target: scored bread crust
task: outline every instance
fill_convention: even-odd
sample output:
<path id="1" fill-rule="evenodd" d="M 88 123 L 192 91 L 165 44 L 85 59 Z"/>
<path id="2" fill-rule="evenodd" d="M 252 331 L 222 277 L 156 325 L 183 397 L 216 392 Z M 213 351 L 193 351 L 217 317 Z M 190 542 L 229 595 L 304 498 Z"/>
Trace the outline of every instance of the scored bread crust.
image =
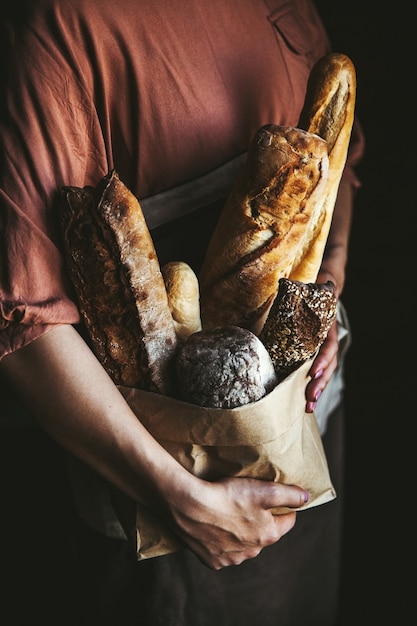
<path id="1" fill-rule="evenodd" d="M 318 61 L 312 70 L 309 79 L 304 103 L 299 122 L 299 127 L 318 135 L 327 142 L 329 158 L 329 174 L 316 219 L 310 222 L 289 274 L 291 279 L 308 283 L 316 280 L 321 264 L 330 228 L 339 186 L 346 161 L 354 118 L 356 95 L 356 74 L 354 65 L 350 58 L 343 54 L 335 52 L 327 55 Z"/>
<path id="2" fill-rule="evenodd" d="M 279 278 L 289 274 L 301 239 L 318 203 L 328 175 L 328 159 L 326 142 L 316 135 L 300 129 L 269 124 L 260 128 L 253 138 L 245 164 L 225 205 L 210 241 L 199 277 L 201 313 L 203 329 L 229 325 L 235 325 L 247 328 L 257 335 L 260 331 L 277 292 Z"/>
<path id="3" fill-rule="evenodd" d="M 78 297 L 80 310 L 90 337 L 93 349 L 103 366 L 116 384 L 130 386 L 167 395 L 172 395 L 172 361 L 177 345 L 177 339 L 156 251 L 138 200 L 119 178 L 117 172 L 113 170 L 99 182 L 96 188 L 88 187 L 81 188 L 67 186 L 62 189 L 62 203 L 61 221 L 68 271 Z"/>

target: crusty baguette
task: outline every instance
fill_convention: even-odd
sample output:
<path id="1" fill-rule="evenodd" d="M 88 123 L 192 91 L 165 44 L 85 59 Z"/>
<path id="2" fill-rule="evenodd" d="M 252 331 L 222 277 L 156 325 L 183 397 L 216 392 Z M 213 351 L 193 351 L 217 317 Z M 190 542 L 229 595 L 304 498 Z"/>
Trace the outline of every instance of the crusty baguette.
<path id="1" fill-rule="evenodd" d="M 335 285 L 330 281 L 321 284 L 311 283 L 305 283 L 285 278 L 280 278 L 278 293 L 272 306 L 267 319 L 259 337 L 266 348 L 272 360 L 279 382 L 316 353 L 326 337 L 330 328 L 336 317 L 337 299 L 335 295 Z"/>
<path id="2" fill-rule="evenodd" d="M 329 156 L 329 174 L 317 219 L 310 221 L 301 246 L 295 259 L 289 277 L 292 279 L 308 283 L 316 281 L 328 236 L 341 177 L 345 165 L 354 118 L 356 95 L 356 76 L 354 64 L 346 55 L 339 53 L 331 53 L 320 60 L 314 67 L 310 75 L 303 109 L 300 116 L 299 127 L 316 134 L 327 141 Z"/>
<path id="3" fill-rule="evenodd" d="M 198 279 L 192 268 L 188 264 L 183 261 L 170 261 L 163 265 L 161 269 L 162 275 L 164 280 L 168 298 L 168 302 L 174 322 L 174 326 L 177 336 L 180 341 L 184 341 L 189 335 L 202 330 L 200 312 L 199 287 Z"/>
<path id="4" fill-rule="evenodd" d="M 226 203 L 209 244 L 199 277 L 201 312 L 203 330 L 219 326 L 236 325 L 249 329 L 257 335 L 260 331 L 277 292 L 279 278 L 289 274 L 302 237 L 315 211 L 328 176 L 328 159 L 326 142 L 318 136 L 296 128 L 273 125 L 267 125 L 258 130 L 250 146 L 245 164 Z"/>
<path id="5" fill-rule="evenodd" d="M 177 339 L 157 255 L 138 200 L 119 178 L 117 172 L 113 170 L 99 182 L 96 188 L 63 187 L 62 192 L 62 230 L 69 274 L 78 297 L 80 309 L 97 356 L 116 384 L 124 385 L 171 395 L 172 391 L 172 361 L 177 345 Z"/>
<path id="6" fill-rule="evenodd" d="M 322 58 L 312 70 L 298 127 L 326 141 L 328 155 L 328 168 L 322 153 L 323 146 L 311 143 L 311 148 L 322 167 L 321 175 L 311 179 L 307 193 L 300 195 L 295 186 L 300 172 L 308 173 L 278 144 L 281 151 L 269 149 L 266 126 L 258 132 L 250 149 L 247 162 L 227 202 L 211 240 L 200 276 L 201 313 L 203 328 L 231 324 L 241 325 L 259 334 L 277 292 L 279 278 L 286 277 L 308 283 L 316 281 L 328 235 L 339 185 L 346 159 L 353 122 L 356 92 L 355 68 L 348 57 L 339 53 L 332 53 Z M 293 135 L 301 130 L 276 127 L 274 133 L 288 131 Z M 275 146 L 275 138 L 269 142 Z"/>

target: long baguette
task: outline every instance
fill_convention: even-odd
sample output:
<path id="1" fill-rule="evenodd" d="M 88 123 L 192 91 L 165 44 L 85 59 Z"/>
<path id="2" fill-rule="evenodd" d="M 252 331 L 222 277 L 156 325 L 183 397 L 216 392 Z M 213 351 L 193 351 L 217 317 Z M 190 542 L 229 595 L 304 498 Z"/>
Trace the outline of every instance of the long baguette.
<path id="1" fill-rule="evenodd" d="M 206 329 L 218 326 L 237 325 L 248 329 L 258 335 L 277 292 L 279 278 L 287 276 L 293 264 L 300 241 L 315 211 L 328 176 L 328 159 L 326 142 L 318 136 L 296 128 L 273 125 L 266 125 L 257 132 L 250 146 L 245 164 L 226 203 L 209 244 L 199 278 L 202 327 Z"/>
<path id="2" fill-rule="evenodd" d="M 258 132 L 250 149 L 247 162 L 227 202 L 211 240 L 200 276 L 201 314 L 203 328 L 232 324 L 243 326 L 259 335 L 277 292 L 280 277 L 307 283 L 315 282 L 320 266 L 330 226 L 340 180 L 346 160 L 353 122 L 356 92 L 356 78 L 354 65 L 347 56 L 339 53 L 332 53 L 320 60 L 311 72 L 298 129 L 267 126 Z M 317 158 L 315 175 L 305 184 L 303 196 L 296 187 L 300 172 L 307 173 L 305 163 L 312 155 Z M 302 128 L 307 134 L 311 152 L 297 163 L 287 149 L 292 142 L 296 156 L 302 156 L 299 147 Z M 279 136 L 288 138 L 286 150 L 278 140 Z M 323 145 L 318 142 L 319 137 L 325 142 L 327 155 L 323 155 Z M 267 128 L 273 134 L 267 138 Z M 273 150 L 275 143 L 280 149 Z"/>
<path id="3" fill-rule="evenodd" d="M 331 223 L 339 186 L 346 160 L 354 118 L 356 95 L 356 74 L 354 65 L 348 56 L 340 53 L 332 53 L 322 58 L 314 67 L 310 75 L 304 104 L 299 121 L 299 127 L 321 136 L 327 142 L 329 158 L 329 174 L 321 202 L 321 207 L 316 220 L 311 221 L 305 233 L 303 242 L 294 261 L 289 278 L 307 283 L 315 282 L 321 263 Z"/>
<path id="4" fill-rule="evenodd" d="M 113 170 L 94 187 L 66 187 L 62 189 L 62 230 L 68 270 L 78 298 L 81 312 L 97 356 L 115 383 L 168 395 L 172 394 L 172 360 L 177 347 L 177 340 L 164 283 L 153 242 L 138 200 L 119 178 L 117 172 Z"/>

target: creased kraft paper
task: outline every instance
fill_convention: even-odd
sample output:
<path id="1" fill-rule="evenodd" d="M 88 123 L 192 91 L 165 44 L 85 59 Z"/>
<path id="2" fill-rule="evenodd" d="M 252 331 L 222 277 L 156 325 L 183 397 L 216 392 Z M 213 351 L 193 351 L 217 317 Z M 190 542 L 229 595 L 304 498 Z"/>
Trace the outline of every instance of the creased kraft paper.
<path id="1" fill-rule="evenodd" d="M 120 390 L 142 423 L 167 451 L 192 473 L 204 479 L 212 480 L 226 475 L 257 478 L 298 485 L 309 492 L 310 500 L 298 510 L 323 504 L 335 498 L 336 494 L 329 475 L 328 467 L 315 415 L 305 413 L 305 390 L 308 372 L 312 361 L 307 361 L 266 396 L 255 403 L 228 410 L 204 408 L 156 394 L 121 386 Z M 146 507 L 146 502 L 137 504 L 136 519 L 136 538 L 138 559 L 150 558 L 176 551 L 182 547 L 179 541 Z M 284 508 L 272 510 L 277 514 L 289 510 Z"/>

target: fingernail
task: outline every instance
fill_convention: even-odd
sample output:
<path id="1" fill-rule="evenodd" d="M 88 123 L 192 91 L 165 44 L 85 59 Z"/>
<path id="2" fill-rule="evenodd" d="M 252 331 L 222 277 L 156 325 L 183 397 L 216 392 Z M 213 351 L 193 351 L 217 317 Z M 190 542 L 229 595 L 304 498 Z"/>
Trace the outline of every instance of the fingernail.
<path id="1" fill-rule="evenodd" d="M 313 379 L 314 380 L 315 380 L 321 377 L 323 373 L 323 369 L 320 369 L 314 374 Z"/>
<path id="2" fill-rule="evenodd" d="M 309 493 L 305 491 L 304 496 L 304 501 L 306 504 L 309 500 Z"/>
<path id="3" fill-rule="evenodd" d="M 314 396 L 315 400 L 315 402 L 314 404 L 316 405 L 322 393 L 322 390 L 320 389 L 318 389 L 315 394 Z M 315 406 L 314 408 L 316 408 Z"/>
<path id="4" fill-rule="evenodd" d="M 316 402 L 307 402 L 306 408 L 306 412 L 308 413 L 312 413 L 315 411 L 317 404 Z"/>

